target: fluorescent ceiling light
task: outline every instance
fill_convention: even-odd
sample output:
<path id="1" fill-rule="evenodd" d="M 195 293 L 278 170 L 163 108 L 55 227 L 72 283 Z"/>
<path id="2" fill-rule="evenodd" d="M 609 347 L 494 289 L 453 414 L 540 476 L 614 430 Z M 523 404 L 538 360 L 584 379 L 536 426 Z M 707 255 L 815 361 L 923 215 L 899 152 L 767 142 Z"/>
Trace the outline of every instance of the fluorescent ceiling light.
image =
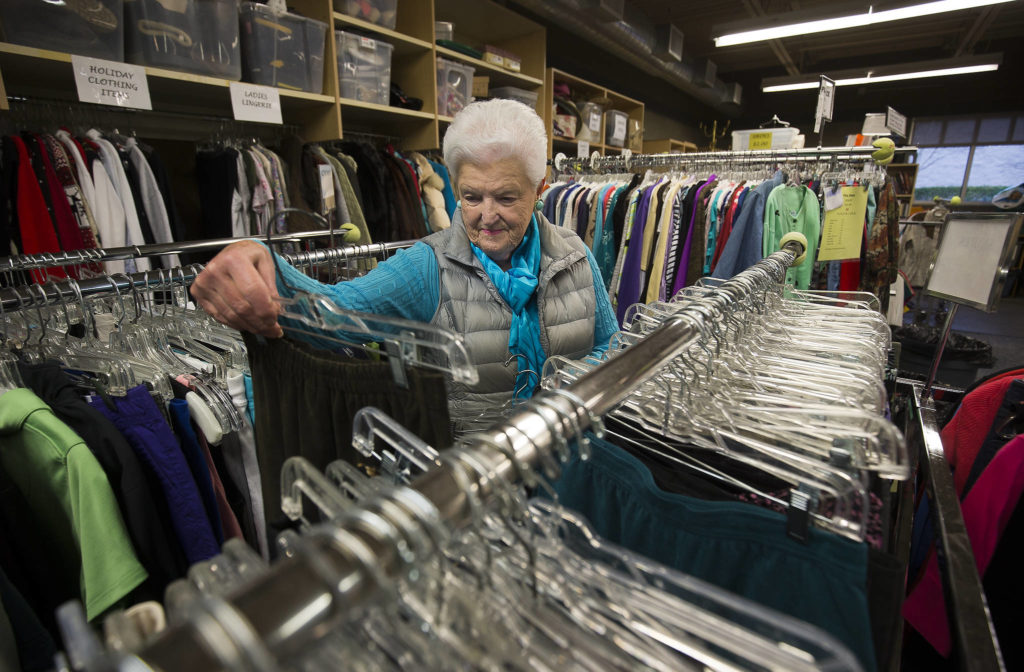
<path id="1" fill-rule="evenodd" d="M 808 21 L 724 35 L 714 38 L 716 47 L 732 46 L 754 42 L 872 25 L 878 23 L 915 18 L 935 14 L 961 10 L 1008 2 L 1013 0 L 939 0 L 937 1 L 875 12 L 869 6 L 869 11 L 865 13 L 833 18 Z"/>
<path id="2" fill-rule="evenodd" d="M 924 78 L 976 73 L 996 70 L 1000 67 L 998 63 L 988 63 L 976 65 L 883 75 L 874 76 L 870 74 L 860 77 L 839 78 L 835 80 L 835 86 L 844 86 L 877 83 Z M 819 85 L 819 80 L 803 82 L 798 82 L 763 86 L 762 91 L 767 93 L 809 89 L 817 89 Z"/>

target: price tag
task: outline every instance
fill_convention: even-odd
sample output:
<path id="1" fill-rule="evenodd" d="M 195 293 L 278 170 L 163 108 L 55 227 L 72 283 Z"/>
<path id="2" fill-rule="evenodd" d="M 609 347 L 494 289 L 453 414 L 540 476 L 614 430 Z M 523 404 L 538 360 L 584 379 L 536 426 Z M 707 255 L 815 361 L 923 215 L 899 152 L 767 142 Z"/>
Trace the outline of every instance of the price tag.
<path id="1" fill-rule="evenodd" d="M 827 187 L 824 192 L 825 196 L 824 203 L 826 212 L 842 207 L 844 201 L 841 187 L 837 186 L 831 188 Z"/>
<path id="2" fill-rule="evenodd" d="M 627 116 L 616 115 L 613 133 L 613 140 L 625 142 L 627 131 Z"/>
<path id="3" fill-rule="evenodd" d="M 371 50 L 376 48 L 376 42 L 371 38 L 361 36 L 359 39 L 360 41 L 360 47 Z"/>
<path id="4" fill-rule="evenodd" d="M 274 124 L 283 124 L 279 92 L 278 88 L 239 82 L 230 82 L 230 93 L 234 119 L 241 121 L 249 121 Z"/>
<path id="5" fill-rule="evenodd" d="M 321 200 L 321 213 L 325 215 L 335 209 L 336 201 L 334 186 L 333 172 L 330 165 L 318 165 Z"/>
<path id="6" fill-rule="evenodd" d="M 152 106 L 145 67 L 117 62 L 72 55 L 72 62 L 79 101 L 83 102 L 146 110 L 152 110 Z"/>
<path id="7" fill-rule="evenodd" d="M 592 111 L 589 116 L 588 125 L 589 129 L 595 133 L 599 133 L 600 129 L 601 121 L 601 117 L 600 113 L 596 111 Z"/>
<path id="8" fill-rule="evenodd" d="M 748 141 L 748 150 L 763 150 L 772 148 L 772 138 L 773 134 L 770 132 L 759 132 L 755 133 L 750 133 Z"/>
<path id="9" fill-rule="evenodd" d="M 588 157 L 590 150 L 590 146 L 589 142 L 584 140 L 580 140 L 577 144 L 577 157 L 584 158 Z"/>

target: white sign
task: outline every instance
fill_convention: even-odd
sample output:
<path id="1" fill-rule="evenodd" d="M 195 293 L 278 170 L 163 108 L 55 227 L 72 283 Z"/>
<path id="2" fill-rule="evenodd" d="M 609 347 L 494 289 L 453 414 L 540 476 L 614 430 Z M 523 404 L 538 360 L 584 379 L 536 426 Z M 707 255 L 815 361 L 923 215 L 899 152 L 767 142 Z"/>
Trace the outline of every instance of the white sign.
<path id="1" fill-rule="evenodd" d="M 79 100 L 83 102 L 139 109 L 152 110 L 152 106 L 145 69 L 141 66 L 80 56 L 72 55 L 72 63 Z"/>
<path id="2" fill-rule="evenodd" d="M 906 139 L 907 123 L 907 117 L 899 113 L 891 107 L 887 107 L 885 126 L 895 134 Z"/>
<path id="3" fill-rule="evenodd" d="M 577 157 L 584 158 L 589 157 L 590 148 L 589 141 L 582 140 L 577 142 Z"/>
<path id="4" fill-rule="evenodd" d="M 588 127 L 592 132 L 596 133 L 600 133 L 601 118 L 601 114 L 596 111 L 592 111 L 589 115 Z"/>
<path id="5" fill-rule="evenodd" d="M 241 121 L 249 121 L 276 124 L 283 124 L 279 92 L 278 88 L 239 82 L 230 82 L 230 92 L 234 119 Z"/>
<path id="6" fill-rule="evenodd" d="M 832 121 L 833 115 L 834 103 L 835 81 L 822 75 L 820 76 L 819 93 L 815 118 L 815 123 L 814 132 L 819 133 L 821 130 L 822 121 Z"/>
<path id="7" fill-rule="evenodd" d="M 844 202 L 842 191 L 840 187 L 836 186 L 837 187 L 826 187 L 824 191 L 825 196 L 824 201 L 825 210 L 828 211 L 834 210 L 842 206 Z"/>
<path id="8" fill-rule="evenodd" d="M 615 115 L 615 123 L 612 138 L 617 141 L 625 141 L 627 132 L 627 117 L 623 115 Z"/>
<path id="9" fill-rule="evenodd" d="M 321 213 L 325 215 L 334 210 L 336 204 L 336 200 L 334 188 L 334 177 L 332 169 L 330 165 L 318 165 L 319 175 L 321 199 Z"/>

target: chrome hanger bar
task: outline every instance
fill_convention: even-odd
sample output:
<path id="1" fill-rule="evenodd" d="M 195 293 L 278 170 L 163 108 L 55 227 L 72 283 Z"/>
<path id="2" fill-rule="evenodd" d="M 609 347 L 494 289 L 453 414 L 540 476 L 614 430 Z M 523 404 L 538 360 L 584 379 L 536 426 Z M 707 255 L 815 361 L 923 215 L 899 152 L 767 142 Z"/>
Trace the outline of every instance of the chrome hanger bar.
<path id="1" fill-rule="evenodd" d="M 212 648 L 201 624 L 188 622 L 171 627 L 137 655 L 151 667 L 166 672 L 232 669 L 246 660 L 251 646 L 282 662 L 329 632 L 332 625 L 375 596 L 379 587 L 373 579 L 396 576 L 403 563 L 396 548 L 357 523 L 340 523 L 304 537 L 303 550 L 274 564 L 269 571 L 217 604 L 235 627 Z M 701 316 L 681 316 L 671 319 L 635 346 L 596 367 L 563 390 L 538 394 L 514 416 L 467 440 L 465 445 L 484 470 L 461 469 L 459 452 L 445 453 L 451 458 L 414 481 L 410 489 L 434 507 L 430 514 L 454 527 L 463 527 L 472 521 L 473 508 L 464 488 L 468 477 L 479 501 L 493 504 L 505 484 L 519 482 L 526 470 L 538 470 L 569 439 L 592 426 L 698 339 L 704 326 Z M 803 251 L 803 245 L 793 242 L 722 285 L 724 298 L 750 293 L 749 279 L 782 281 L 785 271 Z M 411 491 L 401 488 L 368 501 L 365 507 L 383 511 L 383 503 L 397 504 L 399 495 Z M 354 536 L 374 558 L 357 558 L 344 542 Z"/>
<path id="2" fill-rule="evenodd" d="M 18 255 L 0 258 L 0 272 L 20 271 L 105 261 L 122 260 L 153 256 L 215 250 L 242 240 L 266 242 L 266 236 L 234 237 L 172 243 L 163 243 L 112 248 L 87 249 L 30 255 Z M 312 239 L 325 238 L 335 235 L 342 236 L 343 232 L 337 229 L 323 229 L 319 230 L 275 235 L 271 237 L 271 243 L 295 243 Z M 393 243 L 368 244 L 355 246 L 366 250 L 365 256 L 386 252 L 411 246 L 415 241 L 402 241 Z"/>
<path id="3" fill-rule="evenodd" d="M 0 288 L 0 305 L 5 312 L 29 306 L 46 305 L 58 302 L 77 299 L 79 291 L 83 297 L 126 292 L 133 288 L 142 289 L 164 285 L 188 285 L 203 268 L 202 264 L 193 264 L 185 267 L 127 274 L 104 275 L 80 280 L 67 280 L 39 285 L 32 291 L 13 288 Z M 418 241 L 408 240 L 386 243 L 364 244 L 282 255 L 288 262 L 296 265 L 322 263 L 375 257 L 412 246 Z M 155 251 L 150 254 L 165 254 L 218 248 L 240 240 L 266 240 L 261 237 L 247 238 L 232 238 L 176 244 L 137 246 L 143 248 L 177 246 L 167 251 Z M 293 242 L 329 235 L 331 231 L 313 231 L 275 236 L 271 242 Z M 31 268 L 50 267 L 61 264 L 48 261 L 40 266 L 22 267 L 13 270 L 27 270 Z M 122 259 L 148 255 L 130 255 L 104 258 Z M 112 250 L 136 250 L 132 248 L 112 248 Z M 11 270 L 0 265 L 0 272 Z"/>

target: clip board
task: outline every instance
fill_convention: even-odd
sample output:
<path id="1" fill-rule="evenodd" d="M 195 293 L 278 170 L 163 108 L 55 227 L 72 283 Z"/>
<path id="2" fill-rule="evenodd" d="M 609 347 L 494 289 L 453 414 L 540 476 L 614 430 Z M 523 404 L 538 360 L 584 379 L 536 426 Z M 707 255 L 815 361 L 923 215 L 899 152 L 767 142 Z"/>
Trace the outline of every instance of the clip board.
<path id="1" fill-rule="evenodd" d="M 1023 215 L 1015 213 L 995 214 L 969 213 L 956 213 L 948 216 L 942 227 L 935 260 L 931 266 L 926 288 L 927 294 L 989 312 L 994 312 L 1006 281 L 1010 259 L 1020 232 Z"/>

